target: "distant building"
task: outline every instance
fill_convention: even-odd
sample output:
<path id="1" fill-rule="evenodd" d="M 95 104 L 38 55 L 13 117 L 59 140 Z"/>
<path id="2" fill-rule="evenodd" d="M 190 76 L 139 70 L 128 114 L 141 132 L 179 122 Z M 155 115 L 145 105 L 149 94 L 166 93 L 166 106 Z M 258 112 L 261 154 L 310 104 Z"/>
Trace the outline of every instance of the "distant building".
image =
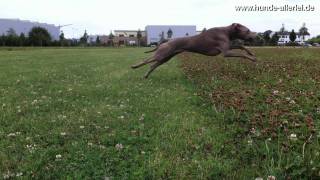
<path id="1" fill-rule="evenodd" d="M 273 31 L 269 30 L 264 33 L 266 33 L 270 34 L 270 39 L 276 32 L 278 36 L 279 37 L 278 42 L 277 44 L 280 45 L 286 45 L 286 44 L 291 42 L 290 37 L 290 32 L 286 30 L 284 24 L 282 24 L 282 26 L 280 29 L 280 31 Z M 303 25 L 299 32 L 295 32 L 296 34 L 295 44 L 296 43 L 297 43 L 301 45 L 304 45 L 306 41 L 307 41 L 311 38 L 310 34 L 305 26 L 307 24 L 303 23 Z"/>
<path id="2" fill-rule="evenodd" d="M 157 43 L 162 39 L 160 38 L 169 39 L 170 39 L 170 37 L 168 38 L 168 31 L 170 30 L 172 31 L 172 35 L 171 38 L 176 38 L 189 36 L 193 36 L 197 34 L 196 27 L 195 25 L 147 25 L 145 29 L 146 32 L 147 42 L 148 45 L 153 43 Z"/>
<path id="3" fill-rule="evenodd" d="M 203 31 L 196 31 L 196 26 L 187 26 L 171 25 L 165 26 L 159 25 L 161 26 L 146 26 L 145 31 L 140 31 L 141 33 L 140 45 L 144 46 L 145 45 L 149 45 L 152 43 L 158 43 L 161 39 L 162 34 L 163 34 L 163 38 L 168 39 L 168 31 L 171 30 L 171 38 L 176 38 L 197 35 L 195 34 L 199 34 Z M 99 36 L 101 44 L 105 45 L 122 46 L 134 46 L 138 45 L 138 30 L 114 30 L 114 36 L 111 40 L 110 37 L 105 35 L 101 35 Z M 88 43 L 93 44 L 96 42 L 97 35 L 90 35 L 88 39 Z"/>
<path id="4" fill-rule="evenodd" d="M 114 42 L 119 45 L 126 45 L 133 46 L 138 45 L 138 37 L 137 39 L 138 34 L 138 30 L 115 30 L 114 33 L 115 37 L 114 38 Z M 145 41 L 146 33 L 145 31 L 140 31 L 141 33 L 141 37 L 140 41 Z"/>
<path id="5" fill-rule="evenodd" d="M 60 31 L 60 27 L 53 24 L 50 24 L 35 22 L 25 20 L 13 19 L 0 19 L 0 35 L 5 34 L 7 34 L 7 32 L 10 28 L 14 29 L 17 35 L 19 35 L 22 33 L 24 33 L 26 37 L 27 36 L 32 28 L 35 27 L 41 27 L 47 29 L 51 36 L 53 40 L 59 40 Z"/>
<path id="6" fill-rule="evenodd" d="M 278 44 L 279 45 L 284 45 L 290 42 L 291 42 L 290 39 L 290 33 L 292 32 L 284 31 L 282 32 L 277 32 L 279 37 Z M 298 33 L 296 31 L 296 38 L 295 43 L 299 43 L 298 44 L 302 45 L 308 40 L 311 38 L 310 35 L 310 33 L 306 32 L 304 34 Z"/>

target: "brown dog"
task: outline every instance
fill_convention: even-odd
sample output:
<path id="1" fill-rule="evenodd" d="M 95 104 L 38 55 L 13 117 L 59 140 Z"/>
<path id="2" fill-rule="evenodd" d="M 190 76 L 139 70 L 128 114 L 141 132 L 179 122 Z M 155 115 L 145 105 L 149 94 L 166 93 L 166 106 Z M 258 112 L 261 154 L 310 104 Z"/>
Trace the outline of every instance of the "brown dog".
<path id="1" fill-rule="evenodd" d="M 210 29 L 198 35 L 193 36 L 174 39 L 165 43 L 161 44 L 156 50 L 155 54 L 151 57 L 136 65 L 133 65 L 132 68 L 138 68 L 142 66 L 150 63 L 155 62 L 151 67 L 149 71 L 143 76 L 146 78 L 159 66 L 168 61 L 176 55 L 185 51 L 191 52 L 198 53 L 209 56 L 215 56 L 221 53 L 226 57 L 237 57 L 246 58 L 254 62 L 257 60 L 254 54 L 243 46 L 231 46 L 231 41 L 236 39 L 249 40 L 256 38 L 256 33 L 252 32 L 246 27 L 242 25 L 237 23 L 233 23 L 232 25 L 224 27 L 219 27 Z M 232 49 L 239 49 L 243 50 L 247 52 L 247 54 L 237 53 L 239 52 L 233 52 Z"/>

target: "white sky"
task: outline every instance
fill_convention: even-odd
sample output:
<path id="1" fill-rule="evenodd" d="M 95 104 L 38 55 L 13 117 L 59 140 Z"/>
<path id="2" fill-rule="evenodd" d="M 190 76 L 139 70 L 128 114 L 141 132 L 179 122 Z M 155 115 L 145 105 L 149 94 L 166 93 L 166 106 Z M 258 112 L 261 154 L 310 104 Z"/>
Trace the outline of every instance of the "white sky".
<path id="1" fill-rule="evenodd" d="M 313 37 L 320 34 L 320 0 L 163 0 L 159 1 L 145 0 L 89 0 L 0 0 L 0 18 L 18 18 L 24 20 L 29 20 L 54 24 L 58 25 L 73 24 L 72 26 L 64 27 L 63 30 L 67 37 L 80 37 L 86 28 L 89 34 L 109 34 L 110 30 L 121 29 L 139 29 L 144 30 L 146 25 L 197 25 L 197 30 L 201 30 L 205 27 L 208 28 L 219 26 L 225 26 L 237 22 L 245 25 L 254 31 L 279 30 L 283 22 L 287 30 L 295 29 L 297 31 L 301 26 L 304 21 Z M 262 5 L 310 5 L 315 6 L 315 12 L 235 12 L 235 6 L 244 5 L 256 5 Z"/>

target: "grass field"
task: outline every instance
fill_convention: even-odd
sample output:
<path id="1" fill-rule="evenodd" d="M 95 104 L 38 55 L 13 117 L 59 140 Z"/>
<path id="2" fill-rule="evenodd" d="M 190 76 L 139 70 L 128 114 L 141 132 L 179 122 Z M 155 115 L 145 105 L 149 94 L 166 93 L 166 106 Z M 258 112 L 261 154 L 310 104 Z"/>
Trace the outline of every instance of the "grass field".
<path id="1" fill-rule="evenodd" d="M 145 49 L 134 48 L 118 49 L 89 48 L 69 49 L 0 49 L 0 178 L 73 179 L 94 178 L 131 179 L 252 179 L 259 177 L 275 176 L 279 179 L 290 178 L 316 178 L 320 176 L 320 147 L 319 143 L 320 97 L 320 62 L 318 49 L 254 49 L 259 59 L 257 65 L 243 60 L 233 59 L 224 60 L 220 57 L 208 57 L 186 53 L 179 56 L 169 63 L 162 66 L 153 73 L 148 80 L 141 79 L 148 67 L 134 71 L 129 68 L 131 64 L 138 62 L 148 55 L 142 53 Z"/>

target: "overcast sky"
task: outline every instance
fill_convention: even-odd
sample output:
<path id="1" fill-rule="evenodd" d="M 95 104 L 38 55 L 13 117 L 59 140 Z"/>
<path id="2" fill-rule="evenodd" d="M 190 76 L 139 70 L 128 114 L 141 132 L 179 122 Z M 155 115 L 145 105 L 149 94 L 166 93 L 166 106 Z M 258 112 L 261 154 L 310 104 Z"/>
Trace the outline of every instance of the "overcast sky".
<path id="1" fill-rule="evenodd" d="M 29 20 L 50 23 L 58 25 L 71 24 L 74 25 L 62 28 L 67 37 L 78 36 L 82 35 L 85 29 L 91 34 L 109 34 L 110 30 L 123 29 L 139 29 L 144 30 L 146 25 L 196 25 L 198 30 L 202 30 L 205 26 L 207 28 L 219 26 L 225 26 L 235 22 L 248 26 L 252 31 L 279 30 L 283 22 L 287 30 L 298 30 L 302 25 L 304 21 L 313 36 L 320 34 L 320 0 L 163 0 L 159 1 L 145 0 L 117 0 L 112 1 L 108 0 L 0 0 L 0 18 L 18 18 L 24 20 Z M 235 6 L 246 5 L 274 5 L 278 6 L 283 5 L 311 5 L 315 7 L 315 11 L 311 12 L 236 12 Z"/>

